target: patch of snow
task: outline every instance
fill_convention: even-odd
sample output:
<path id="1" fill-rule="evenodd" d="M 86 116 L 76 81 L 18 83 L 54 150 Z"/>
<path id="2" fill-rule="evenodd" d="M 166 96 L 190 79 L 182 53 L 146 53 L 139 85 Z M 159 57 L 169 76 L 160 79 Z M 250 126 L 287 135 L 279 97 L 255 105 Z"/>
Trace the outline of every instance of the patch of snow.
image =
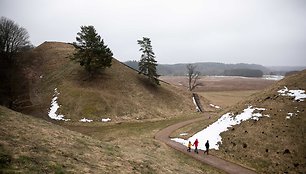
<path id="1" fill-rule="evenodd" d="M 207 76 L 209 77 L 222 78 L 240 78 L 244 79 L 253 78 L 251 77 L 237 76 L 220 76 L 217 75 L 213 76 Z"/>
<path id="2" fill-rule="evenodd" d="M 196 138 L 197 139 L 200 140 L 199 147 L 197 148 L 204 150 L 205 150 L 205 144 L 206 140 L 209 140 L 210 144 L 210 149 L 214 149 L 218 150 L 219 148 L 219 144 L 223 143 L 222 142 L 222 137 L 219 135 L 223 132 L 227 131 L 231 127 L 239 124 L 243 121 L 249 120 L 250 119 L 254 119 L 258 120 L 263 115 L 260 113 L 252 113 L 256 110 L 261 111 L 265 110 L 265 108 L 252 108 L 252 106 L 247 107 L 249 108 L 244 109 L 242 113 L 235 116 L 231 113 L 227 113 L 222 116 L 215 122 L 203 130 L 197 133 L 191 137 L 187 140 L 173 138 L 172 140 L 180 143 L 184 145 L 186 145 L 189 141 L 194 142 Z"/>
<path id="3" fill-rule="evenodd" d="M 64 119 L 64 115 L 60 114 L 56 114 L 56 113 L 60 106 L 59 106 L 57 102 L 58 96 L 60 94 L 57 90 L 57 88 L 55 88 L 53 98 L 51 102 L 50 110 L 48 114 L 48 116 L 52 119 L 57 120 L 61 120 L 68 121 L 71 119 Z"/>
<path id="4" fill-rule="evenodd" d="M 181 133 L 180 136 L 184 136 L 188 135 L 188 133 Z"/>
<path id="5" fill-rule="evenodd" d="M 293 115 L 293 113 L 287 113 L 288 115 L 287 114 L 286 119 L 290 119 Z"/>
<path id="6" fill-rule="evenodd" d="M 196 106 L 196 111 L 200 111 L 199 107 L 197 105 L 196 101 L 194 97 L 192 97 L 194 105 Z"/>
<path id="7" fill-rule="evenodd" d="M 281 94 L 285 94 L 288 90 L 289 89 L 285 86 L 284 85 L 284 89 L 278 90 L 277 92 Z"/>
<path id="8" fill-rule="evenodd" d="M 88 119 L 84 118 L 78 121 L 83 122 L 92 122 L 93 120 Z"/>
<path id="9" fill-rule="evenodd" d="M 102 118 L 103 119 L 100 121 L 104 122 L 108 122 L 112 120 L 109 118 Z"/>
<path id="10" fill-rule="evenodd" d="M 211 107 L 218 109 L 220 109 L 220 106 L 214 105 L 215 104 L 210 104 Z"/>
<path id="11" fill-rule="evenodd" d="M 306 97 L 305 90 L 290 90 L 285 86 L 284 85 L 284 89 L 279 90 L 276 92 L 280 93 L 280 95 L 284 96 L 288 96 L 295 97 L 293 98 L 297 101 L 304 101 L 304 100 Z"/>
<path id="12" fill-rule="evenodd" d="M 186 146 L 188 145 L 188 141 L 184 139 L 180 138 L 173 138 L 170 140 L 177 142 Z"/>
<path id="13" fill-rule="evenodd" d="M 276 80 L 276 81 L 280 80 L 284 78 L 284 76 L 276 75 L 263 75 L 262 79 L 271 80 Z"/>

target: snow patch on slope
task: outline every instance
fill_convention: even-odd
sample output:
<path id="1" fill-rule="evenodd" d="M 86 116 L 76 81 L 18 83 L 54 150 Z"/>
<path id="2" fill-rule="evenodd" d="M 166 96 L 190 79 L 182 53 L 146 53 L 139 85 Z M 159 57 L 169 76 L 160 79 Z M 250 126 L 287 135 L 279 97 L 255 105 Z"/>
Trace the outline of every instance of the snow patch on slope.
<path id="1" fill-rule="evenodd" d="M 306 97 L 305 90 L 290 90 L 285 86 L 283 87 L 285 88 L 277 91 L 280 94 L 278 95 L 284 96 L 288 96 L 295 97 L 293 98 L 297 101 L 304 101 L 304 100 Z"/>
<path id="2" fill-rule="evenodd" d="M 184 145 L 187 145 L 188 141 L 194 142 L 196 138 L 200 141 L 199 145 L 199 149 L 205 150 L 205 144 L 206 140 L 209 140 L 210 144 L 210 149 L 214 149 L 218 150 L 219 146 L 222 142 L 222 138 L 220 134 L 223 132 L 227 131 L 232 126 L 240 124 L 242 122 L 250 119 L 259 120 L 259 118 L 263 116 L 262 114 L 258 112 L 254 113 L 254 111 L 262 111 L 266 109 L 264 108 L 252 108 L 252 106 L 247 107 L 249 108 L 244 109 L 242 113 L 235 116 L 231 113 L 227 113 L 222 116 L 215 122 L 203 130 L 197 133 L 191 137 L 187 140 L 185 140 L 180 138 L 176 138 L 170 139 Z M 269 116 L 267 115 L 263 115 L 267 117 Z"/>
<path id="3" fill-rule="evenodd" d="M 51 102 L 50 110 L 48 114 L 48 116 L 52 119 L 57 120 L 61 120 L 68 121 L 71 119 L 64 119 L 64 115 L 60 114 L 58 114 L 56 113 L 60 106 L 59 106 L 57 102 L 58 96 L 60 94 L 57 90 L 57 88 L 55 88 L 53 98 Z"/>

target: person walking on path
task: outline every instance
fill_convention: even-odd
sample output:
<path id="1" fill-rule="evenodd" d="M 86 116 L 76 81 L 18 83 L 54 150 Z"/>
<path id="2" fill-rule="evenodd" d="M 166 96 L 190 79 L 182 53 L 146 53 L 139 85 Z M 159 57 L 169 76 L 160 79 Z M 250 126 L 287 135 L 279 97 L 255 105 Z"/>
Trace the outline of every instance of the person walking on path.
<path id="1" fill-rule="evenodd" d="M 197 138 L 193 144 L 194 147 L 195 145 L 195 149 L 194 152 L 197 153 L 198 153 L 198 146 L 199 142 Z"/>
<path id="2" fill-rule="evenodd" d="M 208 139 L 206 143 L 205 144 L 206 150 L 205 152 L 204 150 L 204 155 L 206 151 L 207 154 L 208 156 L 209 152 L 209 142 Z"/>
<path id="3" fill-rule="evenodd" d="M 188 147 L 187 151 L 190 152 L 191 152 L 191 148 L 192 144 L 191 141 L 189 141 L 188 146 Z"/>

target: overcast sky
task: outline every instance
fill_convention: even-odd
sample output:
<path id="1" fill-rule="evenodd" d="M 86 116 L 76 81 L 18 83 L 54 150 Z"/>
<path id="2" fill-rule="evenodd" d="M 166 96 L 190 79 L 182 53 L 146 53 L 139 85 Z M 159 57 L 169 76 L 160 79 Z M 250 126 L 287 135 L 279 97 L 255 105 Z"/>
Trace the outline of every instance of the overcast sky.
<path id="1" fill-rule="evenodd" d="M 0 0 L 0 16 L 4 16 L 13 20 L 28 30 L 32 44 L 37 46 L 45 41 L 52 41 L 73 42 L 81 25 L 93 25 L 109 47 L 114 52 L 114 57 L 121 61 L 132 60 L 139 60 L 141 54 L 136 40 L 146 37 L 150 37 L 157 62 L 170 64 L 179 63 L 206 62 L 237 63 L 253 63 L 265 65 L 277 65 L 306 66 L 306 0 L 175 0 Z"/>

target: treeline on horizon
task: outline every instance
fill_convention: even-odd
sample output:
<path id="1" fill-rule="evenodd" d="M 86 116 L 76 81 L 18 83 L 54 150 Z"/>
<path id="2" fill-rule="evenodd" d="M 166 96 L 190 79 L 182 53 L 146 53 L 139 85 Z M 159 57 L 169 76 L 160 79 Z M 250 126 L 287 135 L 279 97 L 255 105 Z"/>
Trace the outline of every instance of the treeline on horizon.
<path id="1" fill-rule="evenodd" d="M 282 75 L 284 76 L 290 74 L 291 72 L 298 71 L 305 69 L 306 67 L 271 67 L 273 68 L 262 66 L 264 65 L 252 64 L 241 63 L 235 64 L 230 64 L 210 62 L 203 62 L 201 63 L 193 63 L 196 67 L 196 71 L 200 72 L 200 75 L 217 76 L 232 76 L 255 77 L 261 77 L 264 75 Z M 182 63 L 180 64 L 158 64 L 157 69 L 158 74 L 165 76 L 165 75 L 172 76 L 184 76 L 187 74 L 187 70 L 186 66 L 189 64 L 185 63 Z M 138 71 L 138 61 L 132 60 L 134 61 L 127 61 L 123 63 L 132 68 Z"/>
<path id="2" fill-rule="evenodd" d="M 196 71 L 200 72 L 201 75 L 208 75 L 229 76 L 234 76 L 255 77 L 262 77 L 264 73 L 268 73 L 270 71 L 265 67 L 260 65 L 252 64 L 234 64 L 214 63 L 196 63 L 192 65 L 196 65 Z M 162 64 L 158 64 L 157 69 L 158 74 L 163 75 L 179 76 L 183 76 L 187 74 L 187 70 L 186 66 L 189 64 L 178 64 L 170 65 Z M 138 70 L 138 61 L 128 61 L 123 63 L 134 69 Z"/>

